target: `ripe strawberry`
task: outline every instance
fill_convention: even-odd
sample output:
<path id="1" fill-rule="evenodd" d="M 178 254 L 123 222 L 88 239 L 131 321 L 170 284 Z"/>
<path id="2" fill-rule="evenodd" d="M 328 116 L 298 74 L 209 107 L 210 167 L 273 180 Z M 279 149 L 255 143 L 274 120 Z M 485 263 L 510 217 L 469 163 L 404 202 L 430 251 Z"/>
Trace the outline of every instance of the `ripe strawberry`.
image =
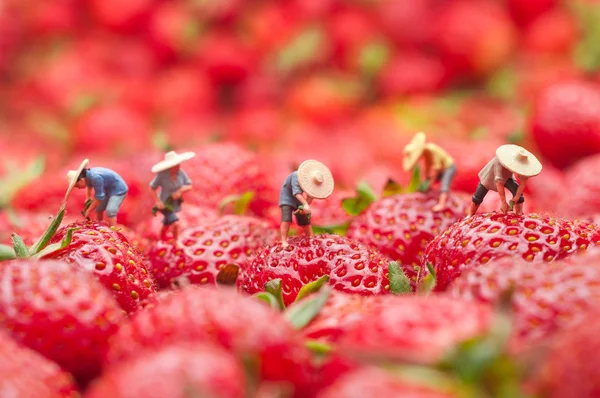
<path id="1" fill-rule="evenodd" d="M 281 130 L 283 129 L 283 118 L 278 107 L 271 105 L 265 105 L 261 106 L 248 106 L 239 108 L 230 122 L 228 138 L 238 143 L 244 144 L 250 147 L 262 149 L 263 148 L 269 149 L 278 144 L 280 139 Z"/>
<path id="2" fill-rule="evenodd" d="M 527 53 L 523 52 L 515 59 L 516 73 L 516 94 L 520 101 L 528 104 L 535 103 L 543 92 L 549 87 L 555 84 L 562 84 L 566 81 L 581 81 L 584 77 L 584 72 L 576 65 L 572 59 L 561 57 L 550 57 L 545 54 L 541 54 Z"/>
<path id="3" fill-rule="evenodd" d="M 150 137 L 151 131 L 149 123 L 144 117 L 133 110 L 119 105 L 92 108 L 79 118 L 75 125 L 73 132 L 76 151 L 82 154 L 98 154 L 105 155 L 119 153 L 128 153 L 143 150 L 150 147 Z M 128 140 L 123 140 L 123 132 L 127 132 Z M 97 137 L 102 137 L 101 141 Z"/>
<path id="4" fill-rule="evenodd" d="M 197 155 L 195 159 L 185 164 L 184 169 L 193 182 L 194 188 L 186 194 L 185 201 L 189 203 L 217 208 L 225 198 L 231 195 L 238 195 L 252 191 L 254 195 L 249 205 L 250 214 L 261 217 L 273 204 L 276 204 L 278 191 L 274 190 L 269 171 L 260 166 L 260 161 L 255 154 L 239 145 L 229 142 L 209 144 L 193 149 Z"/>
<path id="5" fill-rule="evenodd" d="M 194 345 L 188 346 L 168 345 L 155 352 L 144 353 L 130 360 L 110 367 L 105 374 L 95 381 L 86 393 L 86 398 L 102 398 L 106 397 L 123 398 L 143 397 L 152 398 L 168 397 L 179 398 L 189 397 L 190 393 L 208 397 L 223 398 L 245 398 L 244 374 L 242 366 L 234 356 L 220 348 L 210 345 Z M 160 384 L 155 382 L 161 380 Z"/>
<path id="6" fill-rule="evenodd" d="M 351 222 L 347 233 L 348 237 L 376 247 L 381 253 L 393 260 L 399 261 L 407 277 L 415 281 L 419 272 L 419 265 L 427 244 L 439 234 L 452 224 L 464 217 L 468 198 L 464 194 L 454 193 L 449 196 L 446 209 L 440 212 L 432 212 L 431 208 L 438 202 L 438 192 L 422 193 L 416 193 L 399 194 L 380 199 L 372 203 L 366 211 Z"/>
<path id="7" fill-rule="evenodd" d="M 139 302 L 155 292 L 154 281 L 148 271 L 149 263 L 136 248 L 129 243 L 122 234 L 102 223 L 88 221 L 69 224 L 59 229 L 50 242 L 51 244 L 61 242 L 70 228 L 78 228 L 73 233 L 71 243 L 63 249 L 52 253 L 45 257 L 51 259 L 61 259 L 68 263 L 93 273 L 107 289 L 112 292 L 121 307 L 129 313 L 135 312 L 139 305 Z"/>
<path id="8" fill-rule="evenodd" d="M 388 277 L 388 260 L 380 253 L 353 240 L 335 235 L 324 234 L 315 236 L 301 236 L 288 239 L 289 247 L 283 248 L 280 242 L 267 247 L 256 256 L 252 260 L 245 268 L 241 269 L 238 281 L 238 287 L 251 294 L 263 291 L 265 283 L 278 278 L 282 279 L 283 298 L 286 306 L 294 301 L 301 287 L 326 275 L 330 276 L 330 284 L 335 289 L 351 293 L 366 295 L 386 294 L 390 289 Z"/>
<path id="9" fill-rule="evenodd" d="M 184 2 L 171 2 L 159 4 L 154 10 L 148 25 L 148 36 L 150 44 L 160 60 L 167 61 L 172 61 L 182 56 L 189 54 L 198 37 L 199 29 L 198 22 L 191 12 L 189 4 Z"/>
<path id="10" fill-rule="evenodd" d="M 19 19 L 14 17 L 14 13 L 18 10 L 15 9 L 17 4 L 13 5 L 6 2 L 0 5 L 0 71 L 4 73 L 7 71 L 22 42 L 24 34 L 24 27 Z"/>
<path id="11" fill-rule="evenodd" d="M 460 124 L 464 127 L 466 132 L 478 134 L 478 131 L 485 130 L 485 136 L 464 142 L 459 141 L 452 147 L 458 147 L 461 143 L 467 146 L 477 146 L 487 150 L 484 143 L 488 143 L 487 148 L 490 148 L 490 152 L 484 155 L 491 156 L 495 155 L 492 145 L 501 145 L 522 128 L 524 121 L 523 111 L 515 104 L 481 95 L 473 95 L 457 104 L 460 108 L 457 118 Z M 455 152 L 456 158 L 461 158 L 465 156 L 459 156 L 461 152 Z M 466 160 L 460 159 L 454 159 L 460 163 Z M 473 160 L 468 163 L 474 165 Z M 487 164 L 487 160 L 481 164 Z M 475 177 L 479 174 L 475 171 Z M 451 141 L 449 138 L 444 141 Z"/>
<path id="12" fill-rule="evenodd" d="M 343 199 L 351 197 L 355 194 L 349 190 L 336 190 L 325 200 L 319 200 L 311 202 L 311 221 L 314 227 L 316 225 L 323 227 L 344 225 L 350 221 L 351 217 L 344 209 L 342 206 Z"/>
<path id="13" fill-rule="evenodd" d="M 385 96 L 394 97 L 407 95 L 435 93 L 445 85 L 446 73 L 443 65 L 438 58 L 418 52 L 407 53 L 407 51 L 397 55 L 384 66 L 379 76 L 379 86 L 380 90 Z"/>
<path id="14" fill-rule="evenodd" d="M 544 90 L 535 104 L 531 117 L 529 131 L 541 154 L 548 162 L 559 169 L 563 169 L 581 158 L 600 152 L 600 90 L 594 85 L 580 81 L 568 81 L 551 85 Z"/>
<path id="15" fill-rule="evenodd" d="M 7 397 L 34 398 L 42 397 L 47 398 L 67 398 L 79 396 L 71 375 L 64 371 L 55 363 L 45 358 L 36 352 L 18 344 L 4 333 L 0 331 L 0 394 Z"/>
<path id="16" fill-rule="evenodd" d="M 526 200 L 524 209 L 531 198 L 534 200 L 536 212 L 542 213 L 561 214 L 566 210 L 561 204 L 562 200 L 565 195 L 571 196 L 571 192 L 567 191 L 564 187 L 568 185 L 567 179 L 565 173 L 549 165 L 544 165 L 543 172 L 534 178 L 529 179 L 525 191 Z M 580 180 L 581 183 L 587 180 Z"/>
<path id="17" fill-rule="evenodd" d="M 252 50 L 241 40 L 230 32 L 213 29 L 201 42 L 196 52 L 196 58 L 199 66 L 214 84 L 235 84 L 244 81 L 251 72 L 252 68 L 255 63 L 255 55 Z"/>
<path id="18" fill-rule="evenodd" d="M 600 376 L 597 353 L 600 348 L 600 324 L 598 310 L 587 312 L 580 322 L 565 330 L 551 342 L 551 346 L 547 354 L 532 378 L 531 382 L 537 395 L 552 398 L 564 398 L 595 397 L 600 394 Z"/>
<path id="19" fill-rule="evenodd" d="M 342 338 L 349 328 L 353 325 L 361 321 L 362 318 L 372 312 L 376 311 L 380 304 L 379 296 L 366 296 L 355 294 L 350 294 L 335 290 L 330 295 L 322 310 L 318 314 L 306 327 L 302 329 L 302 335 L 310 339 L 318 339 L 327 342 L 335 342 Z"/>
<path id="20" fill-rule="evenodd" d="M 161 302 L 154 306 L 146 308 L 133 316 L 129 323 L 124 324 L 113 340 L 109 356 L 110 363 L 137 357 L 140 353 L 150 349 L 155 350 L 172 343 L 214 343 L 236 354 L 237 358 L 245 358 L 256 361 L 261 381 L 273 381 L 290 382 L 297 386 L 303 385 L 309 376 L 309 362 L 310 355 L 288 321 L 263 303 L 253 298 L 243 297 L 233 290 L 190 286 L 169 295 Z"/>
<path id="21" fill-rule="evenodd" d="M 434 44 L 442 56 L 442 61 L 450 72 L 458 77 L 476 78 L 485 76 L 504 64 L 512 54 L 516 41 L 516 32 L 511 20 L 501 5 L 496 2 L 487 0 L 474 2 L 467 0 L 446 2 L 437 15 L 437 19 L 434 23 Z"/>
<path id="22" fill-rule="evenodd" d="M 53 217 L 52 215 L 39 212 L 18 212 L 11 216 L 1 211 L 0 216 L 0 242 L 11 245 L 11 233 L 16 233 L 22 238 L 27 245 L 33 245 L 50 225 Z M 65 217 L 67 222 L 74 222 L 75 218 Z"/>
<path id="23" fill-rule="evenodd" d="M 115 2 L 100 0 L 87 0 L 90 13 L 95 20 L 104 27 L 119 32 L 130 32 L 141 28 L 149 15 L 156 2 L 155 0 L 138 0 L 130 1 L 125 5 L 121 6 L 119 2 Z"/>
<path id="24" fill-rule="evenodd" d="M 0 297 L 0 325 L 8 329 L 17 340 L 53 360 L 80 379 L 89 380 L 98 375 L 108 346 L 107 341 L 118 330 L 118 326 L 122 319 L 122 311 L 115 299 L 104 287 L 85 271 L 75 270 L 69 265 L 61 261 L 13 260 L 2 264 L 0 268 L 0 286 L 5 286 Z"/>
<path id="25" fill-rule="evenodd" d="M 582 159 L 578 161 L 564 173 L 564 185 L 559 188 L 563 193 L 556 203 L 556 211 L 561 215 L 571 218 L 582 218 L 600 212 L 600 205 L 598 204 L 597 195 L 600 191 L 600 186 L 595 171 L 600 163 L 600 154 L 596 154 Z M 552 181 L 554 185 L 561 181 Z"/>
<path id="26" fill-rule="evenodd" d="M 533 22 L 527 29 L 524 35 L 523 42 L 523 46 L 526 51 L 559 55 L 571 52 L 579 40 L 579 28 L 576 21 L 567 10 L 556 9 L 543 14 Z"/>
<path id="27" fill-rule="evenodd" d="M 282 48 L 286 43 L 290 41 L 298 28 L 299 16 L 295 11 L 294 7 L 287 3 L 277 2 L 279 3 L 262 3 L 250 8 L 244 12 L 241 23 L 249 40 L 255 48 L 260 49 L 261 53 L 268 54 Z"/>
<path id="28" fill-rule="evenodd" d="M 432 40 L 435 14 L 439 10 L 439 6 L 442 2 L 435 0 L 407 0 L 399 2 L 389 1 L 379 3 L 376 10 L 377 16 L 386 35 L 398 43 L 402 48 L 406 47 L 410 48 L 424 44 L 428 44 Z"/>
<path id="29" fill-rule="evenodd" d="M 434 265 L 437 279 L 436 290 L 442 291 L 465 270 L 476 267 L 489 261 L 503 257 L 522 258 L 530 262 L 547 262 L 559 259 L 578 251 L 585 250 L 588 246 L 600 244 L 600 230 L 588 223 L 546 216 L 538 214 L 518 215 L 511 213 L 484 213 L 456 222 L 430 242 L 423 257 L 423 262 L 429 262 Z M 418 276 L 423 277 L 428 273 L 426 269 Z"/>
<path id="30" fill-rule="evenodd" d="M 421 363 L 434 363 L 440 360 L 453 345 L 480 334 L 488 330 L 492 317 L 491 307 L 484 304 L 437 295 L 427 296 L 388 296 L 378 298 L 382 302 L 375 310 L 364 315 L 359 321 L 352 324 L 338 342 L 339 351 L 347 355 L 364 355 L 376 358 L 405 359 L 417 361 Z"/>
<path id="31" fill-rule="evenodd" d="M 507 6 L 510 14 L 519 25 L 526 25 L 533 21 L 541 15 L 543 15 L 548 11 L 556 7 L 558 2 L 555 0 L 533 0 L 525 2 L 517 0 L 507 0 Z"/>
<path id="32" fill-rule="evenodd" d="M 348 398 L 368 396 L 378 397 L 401 398 L 451 398 L 456 396 L 454 392 L 446 390 L 440 387 L 424 384 L 399 377 L 381 368 L 375 367 L 362 367 L 344 375 L 330 386 L 317 394 L 316 398 Z"/>
<path id="33" fill-rule="evenodd" d="M 177 247 L 170 241 L 157 240 L 148 246 L 147 253 L 153 275 L 160 287 L 167 287 L 180 278 L 184 278 L 194 284 L 214 284 L 216 275 L 225 265 L 232 264 L 242 267 L 250 256 L 265 245 L 270 244 L 278 237 L 277 231 L 268 222 L 252 217 L 246 217 L 234 215 L 227 215 L 220 218 L 204 220 L 193 226 L 181 230 Z"/>
<path id="34" fill-rule="evenodd" d="M 571 256 L 557 262 L 548 264 L 533 264 L 525 261 L 507 257 L 486 263 L 468 270 L 452 282 L 448 289 L 450 295 L 457 298 L 492 303 L 496 303 L 502 294 L 512 287 L 516 289 L 511 297 L 516 325 L 516 338 L 521 342 L 527 344 L 538 342 L 555 332 L 579 320 L 584 312 L 600 301 L 600 251 L 590 249 L 588 253 Z"/>
<path id="35" fill-rule="evenodd" d="M 20 11 L 21 15 L 26 21 L 28 31 L 40 37 L 50 37 L 56 35 L 71 35 L 75 33 L 80 24 L 80 16 L 77 5 L 75 0 L 61 0 L 52 3 L 51 5 L 47 3 L 40 3 L 32 1 L 25 1 L 21 2 L 26 9 Z"/>

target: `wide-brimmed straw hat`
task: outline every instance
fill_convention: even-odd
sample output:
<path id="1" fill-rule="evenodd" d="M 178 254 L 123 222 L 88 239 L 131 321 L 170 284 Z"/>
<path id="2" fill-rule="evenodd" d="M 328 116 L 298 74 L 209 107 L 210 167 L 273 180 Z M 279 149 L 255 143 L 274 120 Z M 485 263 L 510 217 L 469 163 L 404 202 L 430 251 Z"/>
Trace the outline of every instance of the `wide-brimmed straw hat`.
<path id="1" fill-rule="evenodd" d="M 305 192 L 310 196 L 317 199 L 324 199 L 328 197 L 332 194 L 334 187 L 334 180 L 331 171 L 322 163 L 316 160 L 306 160 L 298 167 L 298 181 L 301 188 Z"/>
<path id="2" fill-rule="evenodd" d="M 68 171 L 66 177 L 69 183 L 69 186 L 65 195 L 66 200 L 69 196 L 77 181 L 79 176 L 85 167 L 88 165 L 89 161 L 88 159 L 85 159 L 76 170 L 72 170 Z"/>
<path id="3" fill-rule="evenodd" d="M 506 144 L 497 148 L 496 154 L 501 164 L 515 174 L 526 177 L 537 176 L 542 170 L 542 164 L 535 156 L 524 148 L 513 144 Z"/>
<path id="4" fill-rule="evenodd" d="M 154 165 L 151 170 L 154 174 L 171 168 L 195 157 L 197 155 L 193 152 L 187 152 L 179 154 L 174 151 L 170 151 L 165 154 L 164 160 Z"/>
<path id="5" fill-rule="evenodd" d="M 404 147 L 403 166 L 404 170 L 408 171 L 413 168 L 422 154 L 425 146 L 426 138 L 425 134 L 422 132 L 418 132 L 408 144 Z"/>

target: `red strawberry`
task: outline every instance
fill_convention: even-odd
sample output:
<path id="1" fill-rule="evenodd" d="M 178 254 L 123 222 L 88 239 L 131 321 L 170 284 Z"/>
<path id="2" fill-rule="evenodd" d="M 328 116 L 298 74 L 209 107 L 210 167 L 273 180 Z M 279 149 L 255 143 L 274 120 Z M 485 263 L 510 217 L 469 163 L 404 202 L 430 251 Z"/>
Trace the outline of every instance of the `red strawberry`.
<path id="1" fill-rule="evenodd" d="M 439 6 L 444 1 L 432 0 L 406 0 L 404 1 L 385 1 L 378 4 L 377 15 L 384 30 L 387 35 L 398 43 L 402 47 L 413 47 L 417 45 L 425 44 L 429 43 L 433 36 L 434 18 Z"/>
<path id="2" fill-rule="evenodd" d="M 565 173 L 549 165 L 544 165 L 543 172 L 534 178 L 529 179 L 525 191 L 526 201 L 525 208 L 530 199 L 534 200 L 536 212 L 555 214 L 562 214 L 567 209 L 561 206 L 563 197 L 572 195 L 563 187 L 568 186 L 567 179 Z M 586 181 L 582 179 L 580 182 Z M 499 206 L 494 209 L 499 209 Z"/>
<path id="3" fill-rule="evenodd" d="M 511 20 L 499 3 L 488 0 L 474 2 L 467 0 L 448 1 L 439 12 L 434 23 L 434 44 L 442 56 L 443 63 L 451 72 L 459 77 L 484 77 L 505 63 L 511 55 L 516 42 L 516 32 Z"/>
<path id="4" fill-rule="evenodd" d="M 214 284 L 216 275 L 225 265 L 234 264 L 241 267 L 253 253 L 267 244 L 271 244 L 278 236 L 277 231 L 268 223 L 257 218 L 232 215 L 227 215 L 220 218 L 203 220 L 195 225 L 181 230 L 177 247 L 171 242 L 157 240 L 148 246 L 147 253 L 150 261 L 152 272 L 158 284 L 162 287 L 167 287 L 177 280 L 182 277 L 195 284 Z"/>
<path id="5" fill-rule="evenodd" d="M 80 271 L 61 261 L 12 260 L 1 264 L 0 269 L 0 286 L 5 286 L 0 297 L 0 325 L 10 330 L 14 337 L 24 344 L 51 359 L 82 380 L 90 380 L 100 373 L 101 365 L 108 347 L 107 341 L 117 330 L 122 318 L 122 310 L 111 293 L 85 271 Z"/>
<path id="6" fill-rule="evenodd" d="M 418 52 L 407 53 L 407 51 L 396 55 L 392 60 L 385 65 L 379 76 L 379 87 L 383 94 L 390 97 L 436 92 L 443 87 L 445 83 L 446 73 L 443 65 L 440 60 L 433 56 Z"/>
<path id="7" fill-rule="evenodd" d="M 561 197 L 557 198 L 556 207 L 556 211 L 558 214 L 573 218 L 582 218 L 600 212 L 600 206 L 597 195 L 600 191 L 600 185 L 596 171 L 600 163 L 600 154 L 596 154 L 582 159 L 578 161 L 564 173 L 563 186 L 557 186 L 562 181 L 558 180 L 551 181 L 551 184 L 562 191 Z"/>
<path id="8" fill-rule="evenodd" d="M 281 131 L 283 127 L 283 118 L 278 108 L 271 105 L 265 105 L 261 106 L 251 106 L 241 107 L 235 114 L 230 122 L 228 138 L 238 143 L 247 145 L 256 148 L 270 148 L 279 143 Z"/>
<path id="9" fill-rule="evenodd" d="M 327 342 L 335 342 L 342 338 L 349 328 L 356 323 L 361 322 L 362 318 L 372 312 L 376 311 L 380 304 L 379 296 L 364 296 L 356 294 L 350 294 L 334 290 L 331 293 L 324 307 L 319 313 L 306 327 L 302 329 L 302 333 L 306 338 L 323 340 Z"/>
<path id="10" fill-rule="evenodd" d="M 160 398 L 165 397 L 180 398 L 189 397 L 190 393 L 208 397 L 223 398 L 242 398 L 246 396 L 243 381 L 245 377 L 243 369 L 240 363 L 234 356 L 219 348 L 209 345 L 172 346 L 168 345 L 156 352 L 144 353 L 128 361 L 114 365 L 89 388 L 86 393 L 86 398 L 102 398 L 106 397 L 123 398 L 145 397 L 150 398 Z"/>
<path id="11" fill-rule="evenodd" d="M 46 230 L 52 221 L 53 217 L 52 215 L 40 212 L 18 212 L 11 216 L 6 213 L 0 213 L 0 241 L 11 245 L 10 241 L 12 232 L 18 234 L 28 246 L 33 245 Z M 76 221 L 71 217 L 65 217 L 67 223 Z"/>
<path id="12" fill-rule="evenodd" d="M 362 367 L 344 375 L 329 387 L 317 394 L 316 398 L 350 398 L 367 396 L 393 398 L 451 398 L 456 396 L 454 391 L 431 385 L 415 382 L 414 380 L 404 379 L 383 369 L 375 367 Z"/>
<path id="13" fill-rule="evenodd" d="M 5 2 L 0 7 L 0 69 L 4 74 L 11 65 L 14 56 L 21 45 L 24 27 L 19 19 L 13 16 L 17 12 L 16 7 Z"/>
<path id="14" fill-rule="evenodd" d="M 389 292 L 388 267 L 389 261 L 381 254 L 372 248 L 368 248 L 357 242 L 340 236 L 324 234 L 325 235 L 292 237 L 288 241 L 289 245 L 285 248 L 279 243 L 267 247 L 254 258 L 251 263 L 241 270 L 237 286 L 251 294 L 263 291 L 265 283 L 281 277 L 284 303 L 288 305 L 294 301 L 301 287 L 326 275 L 330 277 L 330 284 L 335 289 L 351 293 L 367 295 L 383 294 Z"/>
<path id="15" fill-rule="evenodd" d="M 419 273 L 419 265 L 427 244 L 448 227 L 465 216 L 468 199 L 464 194 L 454 193 L 449 196 L 446 209 L 440 212 L 432 212 L 431 208 L 437 203 L 439 192 L 424 193 L 416 192 L 415 193 L 399 194 L 380 199 L 372 203 L 365 212 L 352 221 L 347 233 L 348 237 L 374 246 L 382 253 L 393 260 L 398 260 L 401 264 L 406 275 L 414 281 Z"/>
<path id="16" fill-rule="evenodd" d="M 143 22 L 146 20 L 155 4 L 155 0 L 137 0 L 129 1 L 124 5 L 118 2 L 114 2 L 102 0 L 87 0 L 90 12 L 95 20 L 104 27 L 120 32 L 128 32 L 136 30 L 142 27 Z"/>
<path id="17" fill-rule="evenodd" d="M 111 362 L 137 357 L 140 353 L 150 349 L 159 349 L 167 344 L 195 342 L 213 343 L 223 347 L 234 353 L 239 358 L 255 359 L 261 380 L 270 381 L 292 382 L 295 386 L 303 385 L 309 376 L 308 362 L 310 357 L 301 340 L 292 327 L 282 316 L 256 299 L 244 297 L 230 289 L 218 289 L 207 287 L 187 287 L 168 296 L 156 306 L 146 308 L 132 317 L 130 322 L 123 325 L 118 333 L 112 341 L 113 345 L 109 357 Z"/>
<path id="18" fill-rule="evenodd" d="M 523 40 L 523 44 L 526 51 L 542 53 L 550 53 L 560 55 L 571 52 L 579 40 L 579 28 L 576 21 L 568 11 L 559 9 L 544 13 L 531 24 L 526 31 Z"/>
<path id="19" fill-rule="evenodd" d="M 255 63 L 254 58 L 255 56 L 250 48 L 244 44 L 242 40 L 229 32 L 213 29 L 203 40 L 196 52 L 197 61 L 200 67 L 207 75 L 214 84 L 234 84 L 243 81 L 251 72 L 252 68 Z"/>
<path id="20" fill-rule="evenodd" d="M 129 243 L 122 234 L 104 224 L 89 221 L 69 224 L 61 228 L 49 243 L 61 242 L 70 228 L 78 228 L 73 233 L 71 243 L 63 249 L 50 254 L 45 258 L 61 259 L 77 267 L 93 272 L 103 285 L 113 293 L 121 307 L 127 312 L 132 313 L 138 308 L 140 301 L 145 299 L 155 291 L 153 277 L 148 273 L 149 263 L 136 248 Z"/>
<path id="21" fill-rule="evenodd" d="M 249 205 L 250 214 L 261 216 L 273 205 L 277 203 L 278 190 L 274 190 L 269 172 L 261 166 L 259 158 L 253 153 L 237 144 L 226 142 L 209 144 L 194 149 L 197 155 L 192 161 L 186 163 L 183 168 L 192 180 L 194 188 L 185 197 L 186 202 L 216 208 L 220 205 L 223 200 L 231 195 L 238 195 L 252 191 L 254 195 Z"/>
<path id="22" fill-rule="evenodd" d="M 93 108 L 80 117 L 75 126 L 73 132 L 75 143 L 75 150 L 82 154 L 98 154 L 105 155 L 119 153 L 128 153 L 149 148 L 151 131 L 149 121 L 142 115 L 123 106 L 116 105 Z M 123 140 L 123 134 L 127 134 L 127 140 Z"/>
<path id="23" fill-rule="evenodd" d="M 474 95 L 459 102 L 460 108 L 458 118 L 460 123 L 468 133 L 472 133 L 478 137 L 474 140 L 469 140 L 465 142 L 460 140 L 455 145 L 449 144 L 452 147 L 457 147 L 462 144 L 467 147 L 472 146 L 478 147 L 485 150 L 489 149 L 491 151 L 480 155 L 493 156 L 495 152 L 491 145 L 500 146 L 521 129 L 524 122 L 524 118 L 522 110 L 515 104 L 481 95 Z M 468 162 L 469 165 L 475 165 L 474 160 L 455 159 L 459 163 Z M 455 152 L 456 158 L 463 158 L 460 151 Z M 476 135 L 483 130 L 486 134 L 481 138 Z M 488 162 L 486 161 L 479 166 L 482 167 Z M 470 173 L 471 169 L 462 174 Z M 464 171 L 460 167 L 458 171 Z M 449 138 L 443 141 L 450 141 Z M 479 174 L 475 172 L 475 177 Z"/>
<path id="24" fill-rule="evenodd" d="M 537 396 L 542 396 L 550 398 L 564 398 L 595 397 L 600 395 L 600 368 L 596 354 L 600 348 L 600 318 L 597 310 L 587 312 L 580 322 L 565 330 L 552 342 L 547 354 L 532 378 L 531 383 Z"/>
<path id="25" fill-rule="evenodd" d="M 581 158 L 600 152 L 600 90 L 597 86 L 579 81 L 569 81 L 551 85 L 544 90 L 535 104 L 530 121 L 530 133 L 542 155 L 547 161 L 558 168 L 563 169 Z"/>
<path id="26" fill-rule="evenodd" d="M 511 297 L 516 325 L 516 338 L 527 344 L 538 342 L 555 332 L 579 320 L 585 311 L 595 306 L 600 301 L 600 251 L 590 249 L 590 253 L 570 256 L 556 263 L 544 264 L 534 264 L 521 260 L 505 257 L 467 270 L 450 285 L 449 292 L 453 297 L 490 303 L 496 303 L 503 293 L 514 287 L 515 291 Z"/>
<path id="27" fill-rule="evenodd" d="M 21 12 L 25 19 L 29 31 L 33 32 L 41 37 L 48 37 L 54 35 L 74 35 L 80 23 L 80 16 L 77 5 L 76 0 L 60 0 L 49 4 L 44 2 L 40 3 L 35 1 L 26 1 L 20 2 L 27 8 Z"/>
<path id="28" fill-rule="evenodd" d="M 559 3 L 555 0 L 532 0 L 525 2 L 518 0 L 508 0 L 507 3 L 508 8 L 513 18 L 521 25 L 526 25 L 541 15 L 554 8 Z"/>
<path id="29" fill-rule="evenodd" d="M 375 358 L 405 359 L 426 364 L 439 362 L 452 346 L 469 338 L 480 335 L 489 329 L 492 317 L 491 308 L 484 304 L 437 295 L 427 296 L 388 296 L 380 298 L 381 304 L 376 310 L 364 315 L 358 322 L 353 323 L 338 342 L 339 350 L 346 355 L 363 355 Z"/>
<path id="30" fill-rule="evenodd" d="M 465 270 L 476 267 L 489 261 L 503 257 L 522 258 L 530 262 L 547 262 L 558 259 L 600 243 L 600 232 L 592 224 L 536 214 L 523 215 L 496 213 L 479 214 L 457 222 L 429 243 L 423 257 L 423 263 L 429 262 L 434 265 L 437 279 L 436 290 L 442 291 Z M 419 275 L 423 278 L 427 273 L 427 269 Z"/>
<path id="31" fill-rule="evenodd" d="M 192 48 L 196 41 L 200 30 L 199 23 L 192 13 L 188 3 L 182 2 L 171 2 L 159 4 L 155 9 L 149 22 L 148 31 L 149 40 L 152 47 L 160 59 L 166 61 L 171 61 L 181 56 L 185 56 L 191 52 Z"/>
<path id="32" fill-rule="evenodd" d="M 584 74 L 580 68 L 571 59 L 562 57 L 550 57 L 545 54 L 521 53 L 516 60 L 517 95 L 521 101 L 528 104 L 537 101 L 541 94 L 550 86 L 556 84 L 562 84 L 566 81 L 575 81 L 583 78 Z"/>
<path id="33" fill-rule="evenodd" d="M 353 197 L 354 193 L 348 190 L 335 190 L 326 200 L 316 200 L 311 203 L 311 221 L 314 227 L 316 225 L 324 227 L 333 226 L 339 226 L 348 223 L 352 217 L 343 209 L 342 204 L 343 199 Z"/>
<path id="34" fill-rule="evenodd" d="M 62 370 L 58 365 L 34 351 L 19 345 L 5 334 L 0 331 L 0 395 L 8 397 L 33 398 L 69 398 L 79 396 L 71 375 Z"/>

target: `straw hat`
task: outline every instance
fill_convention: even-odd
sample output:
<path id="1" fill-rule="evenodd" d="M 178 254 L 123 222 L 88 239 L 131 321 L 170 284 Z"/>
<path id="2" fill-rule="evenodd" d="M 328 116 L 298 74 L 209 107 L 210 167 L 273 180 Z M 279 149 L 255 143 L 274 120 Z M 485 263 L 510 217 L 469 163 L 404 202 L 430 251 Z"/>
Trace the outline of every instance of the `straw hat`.
<path id="1" fill-rule="evenodd" d="M 423 132 L 418 132 L 409 143 L 405 146 L 404 150 L 403 167 L 405 171 L 407 171 L 413 168 L 423 152 L 425 145 L 426 137 Z"/>
<path id="2" fill-rule="evenodd" d="M 312 197 L 318 199 L 324 199 L 330 196 L 334 188 L 334 181 L 331 171 L 322 163 L 315 160 L 306 160 L 298 167 L 298 182 L 303 191 Z"/>
<path id="3" fill-rule="evenodd" d="M 193 152 L 187 152 L 179 154 L 174 151 L 170 151 L 165 154 L 164 160 L 154 165 L 151 170 L 153 173 L 157 173 L 166 170 L 175 166 L 183 162 L 192 159 L 197 155 Z"/>
<path id="4" fill-rule="evenodd" d="M 66 200 L 69 196 L 77 181 L 79 176 L 85 167 L 88 165 L 89 161 L 88 159 L 85 159 L 76 170 L 72 170 L 68 171 L 66 177 L 69 183 L 69 186 L 65 195 Z"/>
<path id="5" fill-rule="evenodd" d="M 514 173 L 522 176 L 529 177 L 538 175 L 542 170 L 542 165 L 538 159 L 531 153 L 518 145 L 508 144 L 499 147 L 496 151 L 496 155 L 502 165 Z"/>

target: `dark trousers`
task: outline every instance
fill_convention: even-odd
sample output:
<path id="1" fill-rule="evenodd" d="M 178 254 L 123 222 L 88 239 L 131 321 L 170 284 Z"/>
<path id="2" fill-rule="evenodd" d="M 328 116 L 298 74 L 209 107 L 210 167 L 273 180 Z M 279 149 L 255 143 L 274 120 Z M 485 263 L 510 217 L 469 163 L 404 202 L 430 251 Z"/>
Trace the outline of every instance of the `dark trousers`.
<path id="1" fill-rule="evenodd" d="M 476 205 L 480 205 L 483 201 L 485 197 L 489 190 L 480 183 L 477 188 L 473 196 L 472 195 L 472 200 Z M 504 185 L 514 196 L 516 193 L 519 185 L 517 183 L 513 178 L 509 178 Z M 524 203 L 524 197 L 522 194 L 516 203 Z"/>

